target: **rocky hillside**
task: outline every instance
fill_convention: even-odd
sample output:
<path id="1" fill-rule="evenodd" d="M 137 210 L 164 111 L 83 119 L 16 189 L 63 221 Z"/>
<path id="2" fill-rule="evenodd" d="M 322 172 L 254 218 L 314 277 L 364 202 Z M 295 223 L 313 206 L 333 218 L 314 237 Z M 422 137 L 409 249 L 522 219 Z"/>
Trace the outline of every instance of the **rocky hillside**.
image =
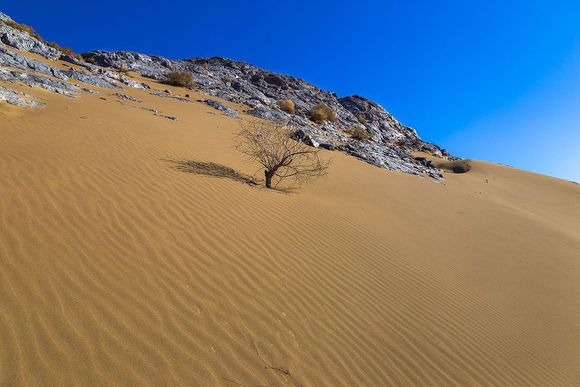
<path id="1" fill-rule="evenodd" d="M 54 44 L 50 45 L 32 30 L 15 22 L 5 14 L 0 13 L 0 83 L 22 83 L 32 87 L 38 87 L 73 98 L 84 92 L 96 92 L 82 86 L 86 84 L 108 89 L 120 89 L 128 87 L 149 89 L 147 83 L 138 82 L 126 74 L 129 70 L 162 83 L 169 71 L 179 71 L 191 73 L 195 82 L 195 88 L 212 96 L 248 106 L 247 113 L 261 118 L 287 122 L 297 128 L 296 139 L 312 145 L 345 152 L 377 166 L 438 179 L 442 178 L 441 172 L 423 158 L 415 158 L 410 153 L 414 151 L 424 151 L 440 157 L 454 158 L 434 144 L 422 141 L 415 130 L 402 124 L 378 104 L 359 96 L 338 97 L 333 93 L 325 91 L 301 79 L 264 70 L 246 63 L 223 58 L 200 58 L 177 60 L 125 51 L 114 52 L 96 51 L 78 56 Z M 9 88 L 0 86 L 0 101 L 26 106 L 41 106 L 42 102 L 36 101 Z M 50 61 L 60 60 L 76 65 L 68 70 L 60 70 L 51 65 L 22 54 L 22 51 L 38 54 Z M 321 103 L 334 111 L 332 119 L 316 122 L 312 120 L 312 110 Z M 234 116 L 233 111 L 218 101 L 208 99 L 203 101 Z M 279 105 L 280 100 L 291 100 L 295 107 L 293 112 L 282 110 Z"/>

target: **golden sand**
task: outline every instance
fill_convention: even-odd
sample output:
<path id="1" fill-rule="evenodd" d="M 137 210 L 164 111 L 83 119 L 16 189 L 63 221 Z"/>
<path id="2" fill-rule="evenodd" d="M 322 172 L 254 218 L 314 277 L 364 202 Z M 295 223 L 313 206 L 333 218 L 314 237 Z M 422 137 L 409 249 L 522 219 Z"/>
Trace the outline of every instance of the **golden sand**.
<path id="1" fill-rule="evenodd" d="M 179 159 L 216 163 L 250 175 L 258 168 L 232 149 L 232 136 L 239 122 L 195 100 L 203 96 L 195 94 L 189 103 L 153 96 L 142 90 L 122 91 L 144 102 L 119 101 L 107 90 L 73 99 L 34 89 L 25 90 L 48 103 L 42 110 L 0 106 L 0 383 L 4 385 L 305 385 L 580 385 L 580 187 L 574 183 L 476 160 L 467 174 L 446 173 L 444 183 L 376 168 L 340 153 L 324 151 L 334 161 L 327 177 L 293 192 L 274 192 L 227 177 L 209 177 L 179 168 Z M 179 119 L 173 122 L 140 108 L 152 108 Z M 155 87 L 183 95 L 186 91 L 145 81 Z"/>

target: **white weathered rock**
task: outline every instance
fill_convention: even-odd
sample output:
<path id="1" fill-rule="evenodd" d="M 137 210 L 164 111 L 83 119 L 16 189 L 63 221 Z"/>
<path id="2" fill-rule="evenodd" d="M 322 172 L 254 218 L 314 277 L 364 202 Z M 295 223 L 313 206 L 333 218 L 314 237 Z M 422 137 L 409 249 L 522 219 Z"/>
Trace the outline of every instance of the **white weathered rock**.
<path id="1" fill-rule="evenodd" d="M 0 73 L 0 80 L 10 82 L 18 82 L 26 85 L 32 87 L 42 88 L 55 93 L 65 95 L 71 97 L 75 97 L 81 90 L 80 88 L 74 85 L 55 79 L 35 74 L 13 71 L 4 71 Z"/>
<path id="2" fill-rule="evenodd" d="M 37 39 L 31 36 L 26 32 L 13 28 L 4 23 L 0 23 L 0 41 L 7 45 L 15 48 L 21 50 L 38 54 L 48 59 L 57 59 L 61 56 L 61 52 L 49 46 Z"/>
<path id="3" fill-rule="evenodd" d="M 0 13 L 0 21 L 7 22 L 13 22 L 13 19 L 12 19 L 7 15 L 1 12 Z"/>
<path id="4" fill-rule="evenodd" d="M 286 75 L 278 74 L 241 62 L 218 57 L 175 60 L 125 51 L 112 52 L 98 51 L 83 55 L 85 61 L 64 55 L 25 33 L 0 22 L 0 39 L 13 47 L 42 55 L 50 59 L 59 58 L 86 68 L 88 73 L 75 70 L 60 71 L 44 63 L 30 59 L 16 52 L 0 47 L 0 65 L 43 74 L 65 80 L 71 78 L 97 86 L 109 88 L 121 88 L 117 81 L 132 88 L 148 88 L 148 86 L 109 69 L 122 69 L 134 71 L 149 78 L 163 80 L 168 71 L 183 71 L 191 73 L 197 88 L 211 95 L 236 103 L 243 103 L 252 107 L 249 113 L 261 118 L 285 122 L 300 129 L 305 143 L 330 149 L 336 148 L 375 165 L 389 169 L 420 175 L 426 175 L 436 179 L 441 178 L 439 171 L 430 164 L 422 162 L 411 156 L 412 151 L 426 151 L 440 157 L 455 158 L 437 146 L 421 140 L 415 130 L 402 124 L 378 104 L 359 96 L 349 96 L 340 98 L 301 79 Z M 62 82 L 36 75 L 25 76 L 8 72 L 0 76 L 8 80 L 18 79 L 31 86 L 39 87 L 69 95 L 77 93 L 80 89 L 70 90 Z M 336 120 L 317 123 L 310 120 L 311 109 L 319 104 L 327 105 L 336 113 Z M 288 114 L 279 109 L 276 102 L 282 99 L 292 100 L 296 107 L 295 114 Z M 215 100 L 208 99 L 203 102 L 232 116 L 237 116 L 236 111 Z M 363 141 L 350 137 L 346 133 L 354 128 L 364 129 L 373 139 Z M 150 92 L 157 96 L 191 103 L 190 99 L 164 93 Z M 0 20 L 9 20 L 8 16 L 0 13 Z"/>
<path id="5" fill-rule="evenodd" d="M 2 87 L 0 87 L 0 103 L 7 103 L 18 106 L 25 107 L 41 107 L 45 105 L 40 102 L 36 101 L 30 96 L 26 94 L 18 92 L 17 91 Z"/>

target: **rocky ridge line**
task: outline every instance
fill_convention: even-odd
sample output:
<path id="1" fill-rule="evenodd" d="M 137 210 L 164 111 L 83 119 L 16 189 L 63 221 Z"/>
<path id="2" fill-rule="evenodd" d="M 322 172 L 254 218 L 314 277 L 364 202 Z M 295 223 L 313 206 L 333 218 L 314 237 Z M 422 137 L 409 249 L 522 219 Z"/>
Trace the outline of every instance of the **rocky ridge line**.
<path id="1" fill-rule="evenodd" d="M 81 60 L 61 52 L 23 31 L 11 27 L 5 22 L 13 20 L 0 11 L 0 81 L 22 83 L 32 87 L 39 87 L 68 96 L 77 96 L 80 91 L 91 91 L 64 81 L 71 79 L 103 88 L 119 90 L 126 86 L 137 88 L 149 88 L 146 84 L 138 82 L 126 76 L 121 72 L 129 70 L 152 79 L 163 81 L 168 71 L 184 71 L 192 74 L 197 89 L 210 95 L 248 106 L 248 113 L 264 119 L 284 121 L 298 128 L 296 138 L 310 145 L 340 150 L 377 166 L 417 175 L 425 175 L 437 180 L 442 178 L 440 171 L 424 160 L 412 156 L 412 151 L 424 151 L 439 157 L 455 159 L 444 150 L 435 145 L 421 140 L 415 130 L 402 124 L 378 104 L 359 96 L 338 97 L 333 93 L 325 91 L 299 78 L 267 71 L 243 62 L 218 57 L 177 60 L 126 51 L 113 52 L 99 51 L 83 54 Z M 82 67 L 87 71 L 70 70 L 63 71 L 5 48 L 4 44 L 10 47 L 40 55 L 50 60 L 63 60 Z M 326 104 L 336 113 L 336 120 L 316 123 L 309 119 L 312 108 L 319 104 Z M 294 114 L 287 113 L 279 108 L 277 102 L 285 99 L 292 100 L 297 108 Z M 219 101 L 203 100 L 209 105 L 222 110 L 231 116 L 235 116 L 234 109 L 218 107 Z M 350 133 L 356 128 L 364 130 L 370 139 L 356 139 Z"/>

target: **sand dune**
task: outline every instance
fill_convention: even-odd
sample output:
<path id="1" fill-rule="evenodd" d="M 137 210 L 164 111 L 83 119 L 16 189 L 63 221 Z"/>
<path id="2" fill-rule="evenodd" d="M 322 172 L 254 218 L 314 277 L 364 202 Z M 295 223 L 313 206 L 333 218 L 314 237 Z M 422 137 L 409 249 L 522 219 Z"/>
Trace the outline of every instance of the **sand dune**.
<path id="1" fill-rule="evenodd" d="M 217 176 L 176 167 L 175 160 L 209 163 L 252 176 L 257 166 L 246 163 L 230 144 L 238 122 L 191 98 L 191 103 L 157 97 L 140 90 L 123 91 L 144 102 L 120 101 L 107 90 L 74 99 L 28 89 L 48 104 L 44 109 L 0 108 L 0 385 L 578 385 L 580 379 L 580 187 L 574 183 L 475 160 L 467 174 L 446 173 L 444 183 L 379 169 L 337 152 L 324 153 L 334 161 L 328 176 L 295 192 L 281 193 L 252 186 L 226 172 Z M 173 122 L 138 108 L 153 108 L 180 119 Z"/>

